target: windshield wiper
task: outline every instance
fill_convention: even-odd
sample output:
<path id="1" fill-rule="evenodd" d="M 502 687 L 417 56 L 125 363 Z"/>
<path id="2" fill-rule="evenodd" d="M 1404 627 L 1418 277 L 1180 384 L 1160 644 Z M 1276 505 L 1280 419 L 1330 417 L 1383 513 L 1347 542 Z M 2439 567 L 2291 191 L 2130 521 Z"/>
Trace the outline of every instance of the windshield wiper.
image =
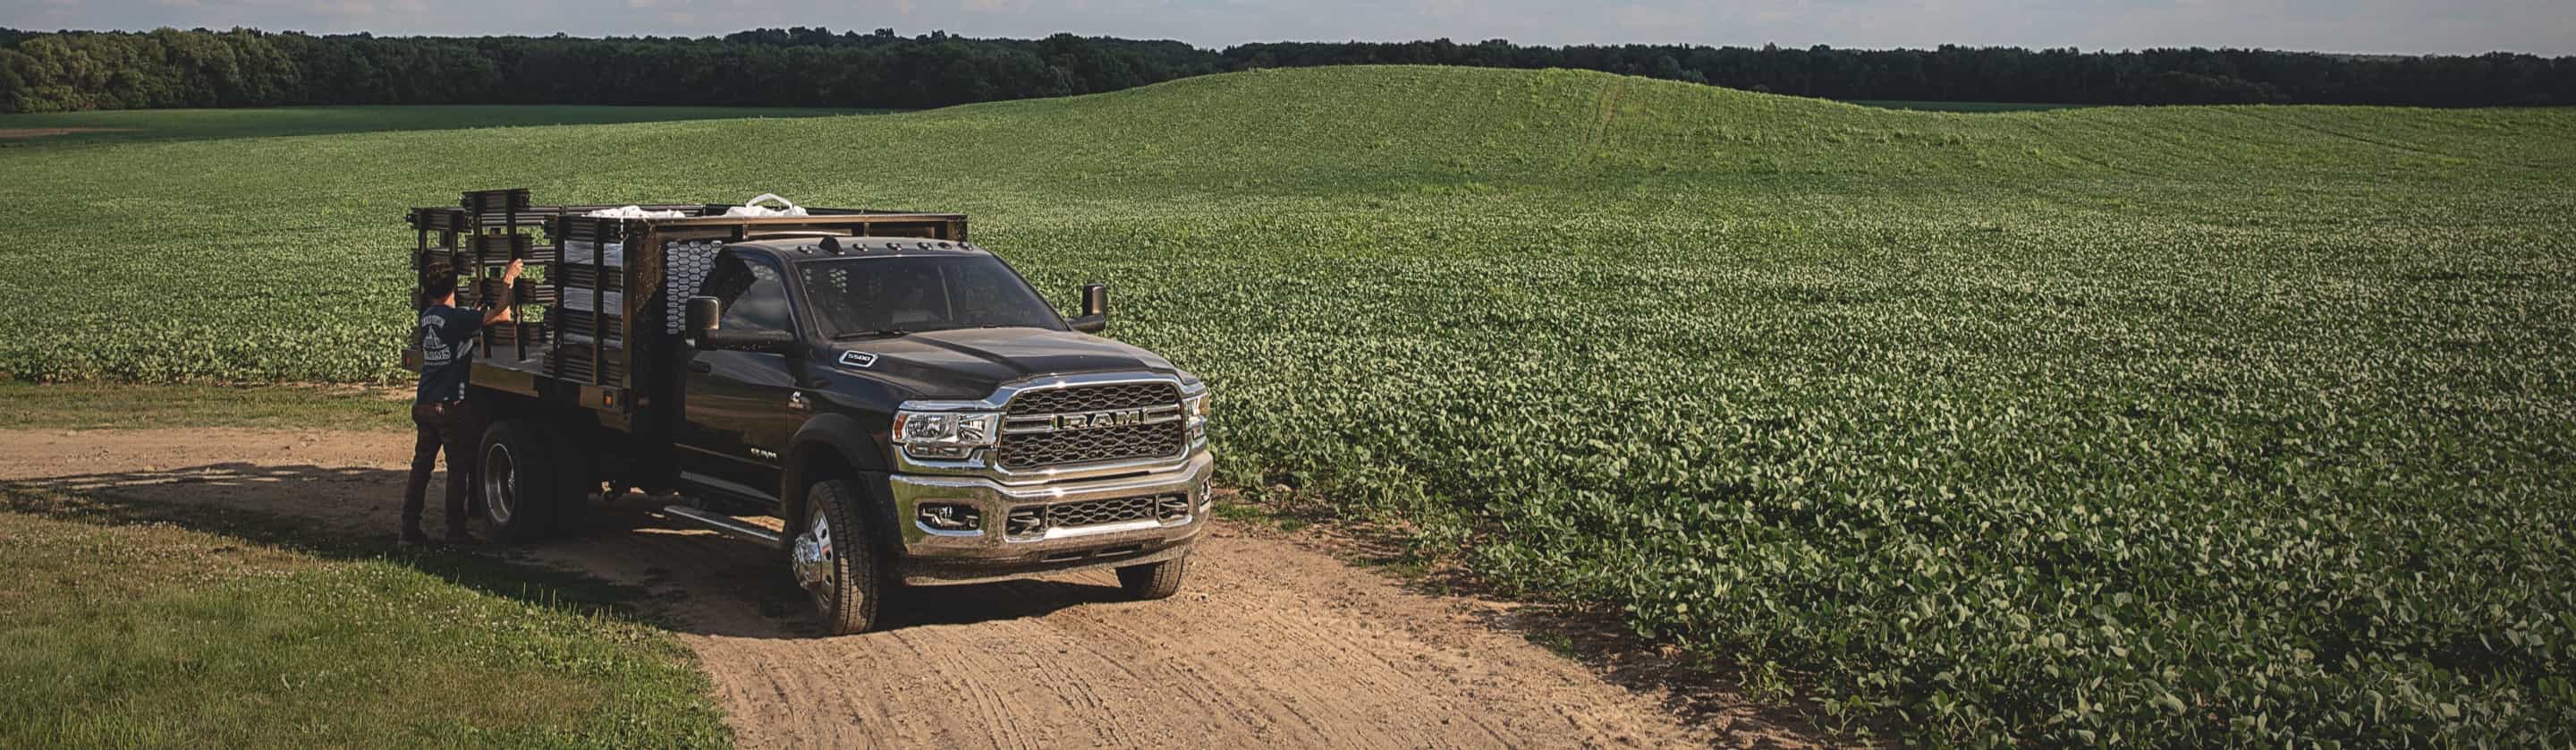
<path id="1" fill-rule="evenodd" d="M 914 332 L 909 330 L 897 328 L 884 328 L 870 331 L 844 334 L 835 338 L 835 340 L 844 340 L 871 337 L 898 337 Z"/>

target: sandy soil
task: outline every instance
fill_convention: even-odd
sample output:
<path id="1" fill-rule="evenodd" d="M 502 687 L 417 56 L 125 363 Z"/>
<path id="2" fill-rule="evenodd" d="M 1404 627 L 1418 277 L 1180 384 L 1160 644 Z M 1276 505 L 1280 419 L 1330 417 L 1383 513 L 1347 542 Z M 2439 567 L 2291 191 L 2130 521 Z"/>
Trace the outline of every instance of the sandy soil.
<path id="1" fill-rule="evenodd" d="M 883 631 L 840 638 L 814 638 L 801 599 L 770 552 L 665 519 L 646 498 L 630 495 L 594 512 L 591 533 L 524 550 L 536 560 L 647 588 L 710 673 L 739 740 L 748 747 L 1029 747 L 1084 746 L 1512 747 L 1808 745 L 1806 737 L 1748 712 L 1694 712 L 1690 724 L 1674 718 L 1680 699 L 1661 689 L 1623 687 L 1496 624 L 1498 603 L 1420 594 L 1296 542 L 1220 523 L 1196 554 L 1183 594 L 1162 602 L 1123 602 L 1107 573 L 978 586 L 908 589 L 889 594 Z M 392 541 L 408 434 L 183 429 L 91 432 L 0 430 L 0 480 L 166 501 L 217 504 L 309 518 L 327 526 Z"/>
<path id="2" fill-rule="evenodd" d="M 19 140 L 86 132 L 129 132 L 138 129 L 130 128 L 108 128 L 64 127 L 62 128 L 0 128 L 0 140 Z"/>

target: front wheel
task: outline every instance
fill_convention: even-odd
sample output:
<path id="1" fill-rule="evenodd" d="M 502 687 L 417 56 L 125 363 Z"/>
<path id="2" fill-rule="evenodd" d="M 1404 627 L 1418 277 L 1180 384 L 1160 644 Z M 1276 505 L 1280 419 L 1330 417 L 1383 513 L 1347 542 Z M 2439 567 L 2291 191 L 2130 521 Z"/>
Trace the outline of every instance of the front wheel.
<path id="1" fill-rule="evenodd" d="M 864 632 L 874 626 L 878 615 L 881 586 L 876 556 L 866 522 L 861 493 L 849 480 L 831 480 L 815 484 L 808 492 L 804 525 L 791 544 L 790 561 L 798 583 L 809 595 L 831 636 Z"/>
<path id="2" fill-rule="evenodd" d="M 1116 573 L 1122 589 L 1130 598 L 1141 600 L 1154 600 L 1168 598 L 1179 591 L 1186 570 L 1187 556 L 1159 562 L 1118 568 Z"/>

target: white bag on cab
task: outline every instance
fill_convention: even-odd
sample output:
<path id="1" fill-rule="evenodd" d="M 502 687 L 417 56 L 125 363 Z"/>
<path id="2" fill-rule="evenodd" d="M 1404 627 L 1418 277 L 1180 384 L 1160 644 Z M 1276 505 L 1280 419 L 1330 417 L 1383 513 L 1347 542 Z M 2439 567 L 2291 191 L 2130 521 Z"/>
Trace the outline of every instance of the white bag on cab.
<path id="1" fill-rule="evenodd" d="M 748 201 L 742 206 L 730 208 L 725 215 L 729 217 L 757 217 L 780 216 L 801 217 L 809 215 L 804 209 L 794 203 L 774 194 L 764 193 Z M 766 202 L 773 202 L 785 208 L 773 208 L 761 205 Z"/>
<path id="2" fill-rule="evenodd" d="M 591 217 L 632 219 L 683 218 L 685 213 L 674 210 L 647 211 L 633 204 L 614 208 L 589 211 L 586 216 Z"/>

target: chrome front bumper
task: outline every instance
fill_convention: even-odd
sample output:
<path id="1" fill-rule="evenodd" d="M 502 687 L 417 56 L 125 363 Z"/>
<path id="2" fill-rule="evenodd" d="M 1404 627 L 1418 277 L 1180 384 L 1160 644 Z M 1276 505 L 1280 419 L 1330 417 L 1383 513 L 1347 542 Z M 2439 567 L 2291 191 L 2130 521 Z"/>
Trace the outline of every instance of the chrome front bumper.
<path id="1" fill-rule="evenodd" d="M 1166 468 L 1116 477 L 1027 484 L 1006 484 L 987 477 L 923 474 L 887 475 L 903 548 L 898 570 L 905 582 L 920 585 L 992 581 L 1058 572 L 1149 563 L 1182 556 L 1203 529 L 1213 501 L 1206 492 L 1213 465 L 1211 453 L 1201 450 Z M 1086 526 L 1048 527 L 1039 535 L 1013 537 L 1005 530 L 1010 511 L 1061 503 L 1182 494 L 1187 500 L 1188 513 L 1179 519 L 1145 518 Z M 920 519 L 921 504 L 946 503 L 974 509 L 979 527 L 972 530 L 935 529 Z"/>

